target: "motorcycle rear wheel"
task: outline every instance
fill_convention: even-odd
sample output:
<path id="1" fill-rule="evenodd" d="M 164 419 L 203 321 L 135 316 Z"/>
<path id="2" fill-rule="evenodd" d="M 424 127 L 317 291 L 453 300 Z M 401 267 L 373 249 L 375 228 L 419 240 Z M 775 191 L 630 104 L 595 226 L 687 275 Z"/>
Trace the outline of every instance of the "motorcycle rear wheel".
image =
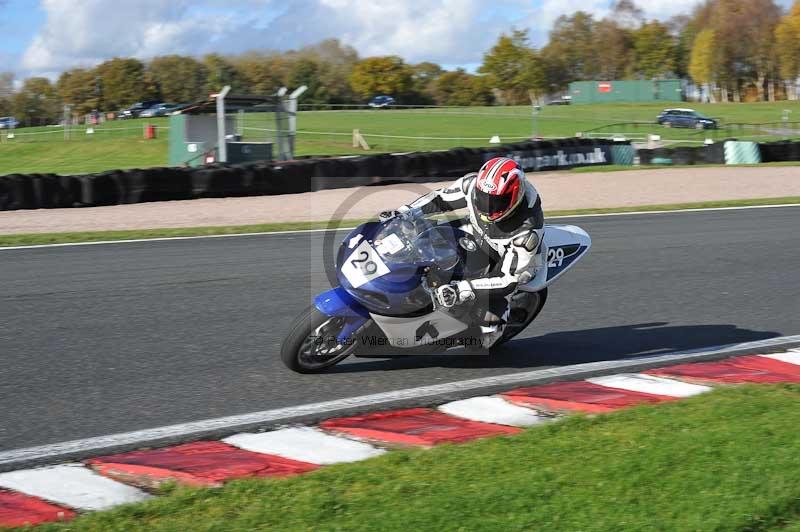
<path id="1" fill-rule="evenodd" d="M 354 341 L 346 344 L 339 344 L 335 340 L 345 323 L 345 318 L 327 316 L 312 305 L 302 312 L 296 319 L 281 346 L 281 359 L 286 366 L 293 371 L 300 373 L 318 373 L 337 364 L 352 354 L 356 347 L 358 342 Z"/>
<path id="2" fill-rule="evenodd" d="M 504 330 L 503 336 L 495 345 L 495 347 L 505 343 L 512 339 L 527 328 L 537 317 L 543 308 L 546 302 L 548 293 L 547 287 L 537 292 L 527 293 L 531 300 L 527 309 L 528 313 L 523 321 L 519 323 L 509 323 Z"/>

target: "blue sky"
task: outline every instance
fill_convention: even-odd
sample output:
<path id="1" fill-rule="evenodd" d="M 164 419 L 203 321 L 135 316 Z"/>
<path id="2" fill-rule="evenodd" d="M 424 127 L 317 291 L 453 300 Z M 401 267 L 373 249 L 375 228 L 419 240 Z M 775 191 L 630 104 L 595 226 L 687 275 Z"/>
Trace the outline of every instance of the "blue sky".
<path id="1" fill-rule="evenodd" d="M 608 11 L 611 0 L 209 0 L 0 0 L 0 71 L 13 71 L 20 77 L 35 75 L 55 76 L 65 69 L 76 66 L 91 66 L 116 55 L 147 58 L 170 53 L 198 55 L 210 52 L 233 53 L 256 49 L 287 49 L 315 43 L 325 38 L 336 37 L 353 46 L 363 55 L 397 54 L 413 62 L 428 60 L 449 66 L 474 66 L 501 32 L 513 27 L 529 29 L 535 45 L 543 42 L 556 16 L 581 9 L 602 16 Z M 663 18 L 691 10 L 697 0 L 638 0 L 648 18 Z M 780 0 L 786 6 L 791 0 Z"/>

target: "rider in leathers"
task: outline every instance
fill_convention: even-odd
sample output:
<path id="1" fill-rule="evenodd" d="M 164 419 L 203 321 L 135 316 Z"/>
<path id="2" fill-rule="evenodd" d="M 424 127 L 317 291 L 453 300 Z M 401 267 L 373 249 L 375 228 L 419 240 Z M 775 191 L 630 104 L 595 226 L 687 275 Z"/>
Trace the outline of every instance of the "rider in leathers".
<path id="1" fill-rule="evenodd" d="M 502 337 L 510 309 L 510 301 L 518 286 L 535 279 L 537 283 L 543 283 L 547 273 L 544 258 L 547 252 L 543 243 L 544 220 L 540 197 L 535 187 L 527 180 L 521 167 L 513 159 L 498 157 L 485 163 L 478 172 L 466 175 L 448 187 L 430 192 L 409 205 L 401 207 L 394 214 L 404 216 L 413 210 L 427 215 L 467 208 L 474 238 L 484 252 L 492 259 L 494 265 L 489 272 L 478 278 L 453 282 L 435 288 L 435 295 L 439 304 L 447 308 L 476 299 L 486 311 L 480 320 L 483 348 L 489 348 Z"/>

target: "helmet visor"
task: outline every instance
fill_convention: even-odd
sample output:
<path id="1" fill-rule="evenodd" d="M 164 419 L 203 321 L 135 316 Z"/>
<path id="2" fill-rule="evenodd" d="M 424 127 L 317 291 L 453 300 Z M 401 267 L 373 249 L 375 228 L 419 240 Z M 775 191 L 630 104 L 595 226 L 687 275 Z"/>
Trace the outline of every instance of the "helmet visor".
<path id="1" fill-rule="evenodd" d="M 492 195 L 475 188 L 474 191 L 474 200 L 476 208 L 480 213 L 486 216 L 490 219 L 498 218 L 506 212 L 510 206 L 512 198 L 512 194 L 500 195 Z"/>

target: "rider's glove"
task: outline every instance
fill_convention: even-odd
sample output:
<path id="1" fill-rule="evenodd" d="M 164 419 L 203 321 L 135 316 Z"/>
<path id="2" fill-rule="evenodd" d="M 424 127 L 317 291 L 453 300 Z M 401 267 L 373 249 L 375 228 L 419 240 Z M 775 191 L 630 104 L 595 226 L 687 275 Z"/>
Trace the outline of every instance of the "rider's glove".
<path id="1" fill-rule="evenodd" d="M 450 284 L 437 287 L 435 291 L 435 296 L 438 304 L 446 308 L 450 308 L 458 304 L 475 299 L 475 295 L 470 283 L 467 281 L 458 281 Z"/>
<path id="2" fill-rule="evenodd" d="M 395 210 L 384 211 L 379 214 L 379 219 L 381 222 L 385 222 L 397 217 L 403 220 L 409 219 L 412 215 L 412 209 L 409 207 L 404 205 Z"/>

